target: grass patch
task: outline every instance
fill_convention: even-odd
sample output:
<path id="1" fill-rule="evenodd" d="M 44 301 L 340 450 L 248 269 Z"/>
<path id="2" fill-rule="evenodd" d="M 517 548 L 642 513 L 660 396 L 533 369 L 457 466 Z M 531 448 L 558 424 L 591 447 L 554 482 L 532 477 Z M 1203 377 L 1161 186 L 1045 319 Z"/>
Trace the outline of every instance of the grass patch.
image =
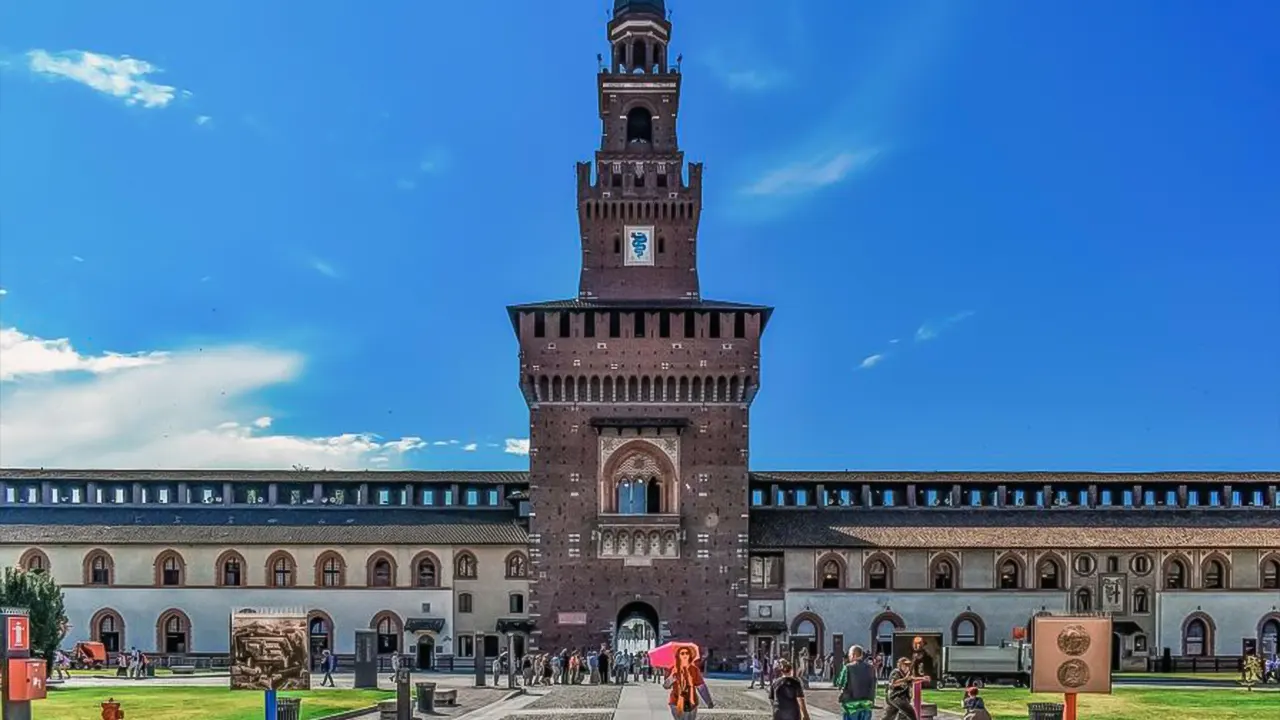
<path id="1" fill-rule="evenodd" d="M 1113 677 L 1130 680 L 1171 679 L 1186 679 L 1228 681 L 1239 681 L 1241 673 L 1237 672 L 1182 672 L 1160 673 L 1125 673 L 1117 674 Z"/>
<path id="2" fill-rule="evenodd" d="M 264 699 L 262 693 L 230 690 L 223 687 L 166 686 L 157 687 L 70 688 L 51 691 L 47 699 L 33 703 L 33 716 L 63 720 L 101 720 L 101 702 L 113 698 L 122 705 L 126 718 L 144 718 L 148 720 L 261 720 L 264 716 Z M 344 711 L 374 705 L 377 701 L 394 697 L 392 692 L 369 690 L 322 689 L 303 692 L 281 692 L 281 697 L 302 697 L 302 720 L 309 720 Z"/>
<path id="3" fill-rule="evenodd" d="M 1244 720 L 1254 718 L 1273 717 L 1280 704 L 1280 692 L 1274 691 L 1217 688 L 1195 690 L 1115 687 L 1113 695 L 1080 695 L 1078 705 L 1080 717 L 1089 720 L 1167 720 L 1171 718 L 1195 718 L 1199 720 Z M 1004 688 L 984 688 L 981 694 L 994 720 L 1026 720 L 1027 704 L 1033 702 L 1063 702 L 1062 695 L 1033 695 L 1026 689 Z M 941 711 L 960 712 L 963 690 L 925 691 L 925 701 L 937 704 Z"/>

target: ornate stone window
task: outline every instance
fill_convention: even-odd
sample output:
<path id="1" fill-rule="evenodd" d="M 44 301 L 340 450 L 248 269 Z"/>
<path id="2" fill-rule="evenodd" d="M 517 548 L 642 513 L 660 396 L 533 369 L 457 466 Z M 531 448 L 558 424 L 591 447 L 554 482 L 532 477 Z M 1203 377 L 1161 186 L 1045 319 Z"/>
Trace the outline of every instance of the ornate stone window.
<path id="1" fill-rule="evenodd" d="M 378 654 L 387 654 L 396 652 L 400 650 L 403 625 L 398 615 L 389 611 L 384 611 L 376 614 L 371 623 L 370 627 L 376 631 L 377 647 Z"/>
<path id="2" fill-rule="evenodd" d="M 1092 555 L 1086 554 L 1076 554 L 1073 560 L 1073 566 L 1075 573 L 1084 576 L 1092 575 L 1096 568 L 1096 560 Z"/>
<path id="3" fill-rule="evenodd" d="M 1280 589 L 1280 558 L 1273 556 L 1263 559 L 1261 570 L 1261 587 L 1264 589 Z"/>
<path id="4" fill-rule="evenodd" d="M 1206 560 L 1202 567 L 1202 585 L 1204 589 L 1225 589 L 1229 588 L 1228 573 L 1226 564 L 1219 556 L 1213 556 Z"/>
<path id="5" fill-rule="evenodd" d="M 608 455 L 601 477 L 601 512 L 607 514 L 637 515 L 654 514 L 672 514 L 677 512 L 677 474 L 667 454 L 646 440 L 633 440 L 625 443 Z M 601 450 L 607 454 L 609 445 L 604 443 Z"/>
<path id="6" fill-rule="evenodd" d="M 473 580 L 478 578 L 478 564 L 475 556 L 468 551 L 462 551 L 457 556 L 456 561 L 455 576 L 460 579 Z"/>
<path id="7" fill-rule="evenodd" d="M 984 644 L 985 627 L 983 621 L 978 615 L 967 611 L 957 616 L 952 626 L 952 636 L 954 645 L 964 645 L 975 646 Z"/>
<path id="8" fill-rule="evenodd" d="M 245 584 L 244 570 L 245 562 L 242 556 L 237 552 L 229 550 L 220 555 L 215 565 L 215 575 L 218 586 L 229 587 L 239 587 Z"/>
<path id="9" fill-rule="evenodd" d="M 112 609 L 106 608 L 95 613 L 90 623 L 91 638 L 95 641 L 103 643 L 105 650 L 109 653 L 119 653 L 124 647 L 124 625 L 123 620 L 119 613 Z"/>
<path id="10" fill-rule="evenodd" d="M 34 548 L 24 552 L 19 561 L 18 566 L 21 570 L 32 572 L 41 572 L 48 573 L 50 566 L 50 562 L 47 555 L 42 551 Z"/>
<path id="11" fill-rule="evenodd" d="M 868 589 L 879 590 L 893 589 L 893 568 L 887 557 L 880 555 L 870 557 L 866 565 L 864 586 Z"/>
<path id="12" fill-rule="evenodd" d="M 432 588 L 439 587 L 439 562 L 432 553 L 422 552 L 415 560 L 415 586 L 421 588 Z"/>
<path id="13" fill-rule="evenodd" d="M 997 582 L 997 588 L 1005 590 L 1014 590 L 1022 588 L 1022 566 L 1019 560 L 1013 556 L 1006 556 L 998 563 Z"/>
<path id="14" fill-rule="evenodd" d="M 157 624 L 157 649 L 166 654 L 183 654 L 192 652 L 190 637 L 191 626 L 189 618 L 181 610 L 171 609 L 161 614 Z"/>
<path id="15" fill-rule="evenodd" d="M 1092 593 L 1089 588 L 1083 587 L 1077 590 L 1075 594 L 1075 611 L 1085 613 L 1092 612 L 1093 608 L 1092 597 Z"/>
<path id="16" fill-rule="evenodd" d="M 1147 555 L 1143 554 L 1133 556 L 1130 561 L 1130 569 L 1136 574 L 1142 576 L 1151 572 L 1152 566 L 1151 558 Z"/>
<path id="17" fill-rule="evenodd" d="M 939 556 L 933 560 L 931 572 L 932 585 L 933 589 L 954 589 L 958 586 L 957 579 L 958 575 L 956 563 L 947 556 Z"/>
<path id="18" fill-rule="evenodd" d="M 1133 590 L 1132 611 L 1135 614 L 1146 614 L 1150 612 L 1150 595 L 1148 590 L 1142 586 Z"/>
<path id="19" fill-rule="evenodd" d="M 185 578 L 185 564 L 181 555 L 175 551 L 169 550 L 158 555 L 155 564 L 155 585 L 174 587 L 183 585 Z"/>
<path id="20" fill-rule="evenodd" d="M 506 579 L 522 579 L 528 577 L 528 562 L 525 556 L 522 552 L 517 551 L 510 554 L 506 559 L 505 563 Z"/>
<path id="21" fill-rule="evenodd" d="M 1209 657 L 1213 655 L 1213 635 L 1214 627 L 1212 621 L 1202 613 L 1193 613 L 1183 622 L 1183 649 L 1182 656 L 1187 657 Z"/>
<path id="22" fill-rule="evenodd" d="M 1174 556 L 1167 561 L 1164 570 L 1164 585 L 1166 589 L 1176 590 L 1188 588 L 1188 573 L 1186 561 Z"/>
<path id="23" fill-rule="evenodd" d="M 396 587 L 396 566 L 393 558 L 390 554 L 381 551 L 371 555 L 366 565 L 367 575 L 367 586 L 372 587 Z"/>
<path id="24" fill-rule="evenodd" d="M 845 566 L 842 558 L 835 554 L 827 554 L 820 558 L 818 564 L 818 589 L 840 589 L 846 587 L 845 576 Z"/>
<path id="25" fill-rule="evenodd" d="M 1037 566 L 1038 584 L 1039 589 L 1061 589 L 1062 585 L 1062 576 L 1061 565 L 1057 560 L 1050 557 L 1046 557 L 1041 559 Z"/>
<path id="26" fill-rule="evenodd" d="M 272 587 L 292 587 L 296 585 L 296 565 L 294 559 L 287 551 L 276 551 L 267 559 L 267 575 L 268 585 Z"/>

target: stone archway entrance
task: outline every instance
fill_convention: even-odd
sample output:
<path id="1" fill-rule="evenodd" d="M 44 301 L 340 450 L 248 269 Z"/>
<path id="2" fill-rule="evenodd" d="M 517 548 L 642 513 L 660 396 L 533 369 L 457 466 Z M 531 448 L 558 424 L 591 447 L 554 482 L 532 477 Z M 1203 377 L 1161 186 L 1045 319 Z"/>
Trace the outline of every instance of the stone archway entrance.
<path id="1" fill-rule="evenodd" d="M 435 640 L 431 635 L 423 634 L 418 637 L 417 644 L 416 669 L 421 670 L 432 670 L 435 666 Z"/>
<path id="2" fill-rule="evenodd" d="M 615 649 L 624 652 L 642 652 L 650 650 L 660 644 L 659 621 L 658 613 L 649 603 L 637 601 L 626 604 L 618 613 L 613 642 Z"/>

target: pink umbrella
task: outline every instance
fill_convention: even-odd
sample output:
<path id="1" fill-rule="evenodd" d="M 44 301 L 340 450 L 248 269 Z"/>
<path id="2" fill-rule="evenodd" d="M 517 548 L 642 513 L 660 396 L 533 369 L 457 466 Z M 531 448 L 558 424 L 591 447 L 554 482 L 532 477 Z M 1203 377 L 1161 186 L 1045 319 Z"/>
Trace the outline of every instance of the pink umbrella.
<path id="1" fill-rule="evenodd" d="M 678 651 L 683 648 L 688 648 L 692 651 L 694 663 L 700 658 L 700 650 L 696 643 L 675 641 L 666 643 L 647 652 L 652 667 L 669 668 L 674 666 Z"/>

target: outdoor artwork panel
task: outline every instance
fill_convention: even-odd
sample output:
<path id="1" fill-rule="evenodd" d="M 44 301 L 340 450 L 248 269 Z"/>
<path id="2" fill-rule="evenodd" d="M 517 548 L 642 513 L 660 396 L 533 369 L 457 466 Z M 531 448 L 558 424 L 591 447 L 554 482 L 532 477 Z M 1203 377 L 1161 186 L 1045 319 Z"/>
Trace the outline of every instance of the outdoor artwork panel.
<path id="1" fill-rule="evenodd" d="M 1033 619 L 1032 636 L 1032 668 L 1031 691 L 1037 693 L 1110 694 L 1112 689 L 1111 671 L 1112 621 L 1108 616 L 1040 616 Z"/>
<path id="2" fill-rule="evenodd" d="M 231 690 L 310 690 L 309 652 L 306 614 L 263 611 L 234 613 L 231 618 Z"/>
<path id="3" fill-rule="evenodd" d="M 927 689 L 934 688 L 941 673 L 943 636 L 940 632 L 916 632 L 906 631 L 894 633 L 892 641 L 892 653 L 894 662 L 903 657 L 911 659 L 913 675 L 930 678 L 921 686 Z"/>

